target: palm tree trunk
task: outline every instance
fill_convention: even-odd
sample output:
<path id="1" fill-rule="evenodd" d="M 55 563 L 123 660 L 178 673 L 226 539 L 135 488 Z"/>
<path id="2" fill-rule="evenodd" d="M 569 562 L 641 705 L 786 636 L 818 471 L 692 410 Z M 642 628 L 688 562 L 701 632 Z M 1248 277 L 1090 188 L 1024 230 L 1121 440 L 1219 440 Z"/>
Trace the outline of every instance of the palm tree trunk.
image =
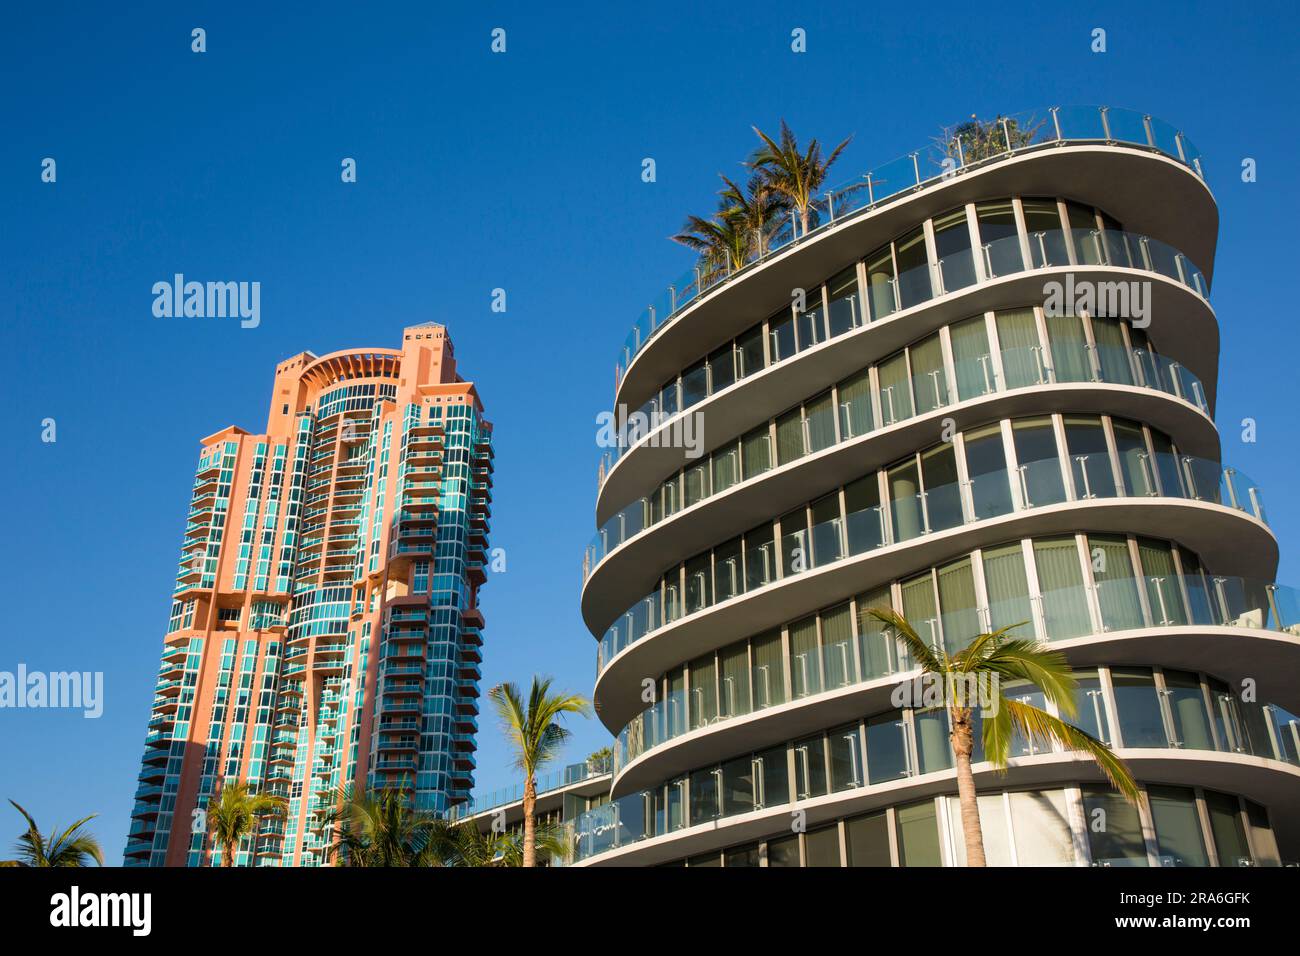
<path id="1" fill-rule="evenodd" d="M 536 867 L 536 822 L 534 813 L 536 800 L 536 787 L 534 775 L 529 774 L 526 779 L 523 799 L 524 831 L 522 857 L 522 867 Z"/>
<path id="2" fill-rule="evenodd" d="M 970 708 L 951 708 L 950 715 L 952 726 L 952 742 L 956 763 L 960 810 L 966 850 L 966 865 L 972 867 L 986 867 L 986 861 L 975 786 L 971 766 L 971 757 L 973 749 L 973 737 Z"/>
<path id="3" fill-rule="evenodd" d="M 227 868 L 233 868 L 235 864 L 234 842 L 227 842 L 223 844 L 223 866 Z"/>

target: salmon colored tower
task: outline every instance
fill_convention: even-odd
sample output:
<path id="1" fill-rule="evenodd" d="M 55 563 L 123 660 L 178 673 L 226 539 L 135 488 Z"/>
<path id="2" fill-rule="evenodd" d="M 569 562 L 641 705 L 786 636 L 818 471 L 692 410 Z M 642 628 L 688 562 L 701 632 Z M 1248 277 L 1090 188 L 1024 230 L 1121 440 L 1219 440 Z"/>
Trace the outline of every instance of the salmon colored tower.
<path id="1" fill-rule="evenodd" d="M 205 818 L 224 784 L 238 780 L 289 801 L 284 819 L 262 819 L 238 849 L 238 865 L 320 865 L 329 859 L 327 817 L 340 789 L 403 788 L 419 807 L 442 812 L 466 800 L 473 785 L 483 624 L 477 593 L 486 576 L 493 454 L 491 435 L 476 388 L 459 374 L 447 329 L 429 323 L 404 329 L 401 349 L 346 350 L 321 357 L 305 352 L 278 363 L 264 434 L 230 426 L 203 439 L 125 854 L 125 865 L 218 865 L 222 856 Z"/>

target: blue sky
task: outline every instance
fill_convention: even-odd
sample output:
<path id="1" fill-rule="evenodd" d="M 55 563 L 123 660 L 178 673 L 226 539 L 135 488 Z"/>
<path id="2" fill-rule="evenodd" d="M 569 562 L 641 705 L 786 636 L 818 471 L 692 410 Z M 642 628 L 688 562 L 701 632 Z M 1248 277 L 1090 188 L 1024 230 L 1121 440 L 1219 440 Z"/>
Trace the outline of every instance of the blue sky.
<path id="1" fill-rule="evenodd" d="M 59 2 L 10 8 L 0 17 L 0 305 L 5 532 L 0 562 L 9 595 L 0 669 L 104 671 L 106 711 L 98 721 L 59 711 L 0 711 L 0 795 L 23 802 L 46 828 L 92 811 L 110 862 L 120 861 L 199 439 L 228 424 L 263 429 L 274 362 L 299 351 L 397 345 L 402 325 L 433 320 L 448 325 L 464 372 L 477 383 L 497 432 L 493 544 L 506 549 L 509 567 L 486 587 L 485 685 L 549 671 L 561 686 L 589 694 L 596 650 L 578 615 L 580 552 L 594 529 L 595 414 L 610 403 L 615 352 L 641 309 L 692 261 L 667 239 L 688 212 L 710 212 L 719 171 L 733 172 L 755 143 L 751 123 L 772 129 L 784 116 L 801 136 L 854 137 L 834 177 L 838 181 L 928 143 L 943 123 L 1057 104 L 1102 103 L 1145 110 L 1183 128 L 1200 149 L 1222 216 L 1213 298 L 1224 333 L 1218 411 L 1226 458 L 1260 482 L 1284 552 L 1280 581 L 1300 579 L 1295 363 L 1300 337 L 1286 290 L 1295 273 L 1295 11 L 1252 3 L 1249 16 L 1211 4 L 1089 4 L 1086 12 L 1018 4 L 1006 12 L 967 5 L 824 4 L 806 13 L 782 3 L 714 4 L 657 2 L 649 5 L 484 4 L 474 11 L 424 4 L 316 4 L 290 15 L 269 4 L 133 4 L 129 13 Z M 173 275 L 262 282 L 262 324 L 152 317 L 150 286 Z M 478 780 L 483 789 L 515 781 L 491 718 L 481 733 Z M 568 757 L 576 760 L 608 740 L 595 720 L 579 724 Z M 340 183 L 341 158 L 357 158 L 358 183 Z M 1258 183 L 1240 182 L 1242 157 L 1258 160 Z M 1089 52 L 1092 28 L 1107 29 L 1108 53 Z M 58 183 L 40 183 L 42 158 L 57 159 Z M 206 28 L 208 53 L 190 52 L 190 30 Z M 507 54 L 489 52 L 492 28 L 507 30 Z M 1258 443 L 1241 444 L 1239 422 L 1258 421 Z M 19 831 L 18 816 L 0 809 L 0 835 Z M 793 28 L 807 30 L 808 53 L 790 52 Z M 41 443 L 41 420 L 57 420 L 57 443 Z M 657 183 L 640 181 L 642 158 L 656 159 Z M 507 289 L 507 313 L 490 311 L 494 287 Z"/>

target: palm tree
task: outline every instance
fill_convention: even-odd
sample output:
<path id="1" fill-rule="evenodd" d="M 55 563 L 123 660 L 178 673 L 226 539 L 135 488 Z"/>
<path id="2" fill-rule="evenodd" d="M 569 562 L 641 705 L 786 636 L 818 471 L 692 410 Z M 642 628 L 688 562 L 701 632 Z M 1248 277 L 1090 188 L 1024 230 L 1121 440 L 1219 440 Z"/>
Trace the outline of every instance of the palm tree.
<path id="1" fill-rule="evenodd" d="M 982 121 L 973 113 L 969 120 L 954 127 L 944 127 L 938 141 L 944 150 L 945 154 L 966 164 L 971 164 L 1008 152 L 1008 145 L 1012 149 L 1018 149 L 1032 144 L 1039 130 L 1047 121 L 1026 121 L 998 116 L 989 121 Z M 961 145 L 959 153 L 957 144 L 958 140 Z"/>
<path id="2" fill-rule="evenodd" d="M 27 822 L 28 829 L 19 836 L 16 849 L 19 859 L 0 862 L 1 867 L 86 867 L 90 858 L 103 867 L 102 849 L 96 838 L 82 829 L 87 822 L 94 818 L 94 814 L 82 818 L 48 841 L 40 832 L 34 820 L 22 806 L 10 799 L 10 803 L 20 812 Z"/>
<path id="3" fill-rule="evenodd" d="M 724 203 L 712 219 L 706 219 L 692 215 L 687 217 L 681 232 L 671 237 L 675 241 L 699 253 L 705 270 L 701 280 L 718 272 L 734 272 L 743 267 L 748 260 L 752 244 L 752 236 L 748 228 L 738 216 L 730 214 L 728 207 Z"/>
<path id="4" fill-rule="evenodd" d="M 523 832 L 522 867 L 536 866 L 537 826 L 535 815 L 536 797 L 536 775 L 540 767 L 556 755 L 570 733 L 556 721 L 566 713 L 588 714 L 588 703 L 582 696 L 565 693 L 551 693 L 552 679 L 534 676 L 526 705 L 516 684 L 506 682 L 493 688 L 488 692 L 501 720 L 504 732 L 514 748 L 516 765 L 525 775 L 523 802 L 524 825 Z"/>
<path id="5" fill-rule="evenodd" d="M 726 176 L 720 176 L 726 187 L 720 194 L 725 215 L 735 218 L 748 232 L 751 238 L 751 250 L 756 258 L 761 258 L 765 253 L 772 235 L 780 225 L 790 206 L 788 198 L 781 192 L 773 187 L 764 174 L 755 171 L 743 189 Z"/>
<path id="6" fill-rule="evenodd" d="M 507 832 L 483 831 L 471 820 L 457 827 L 455 834 L 455 865 L 462 867 L 490 867 L 505 868 L 522 866 L 524 846 L 523 831 L 517 828 Z M 557 825 L 538 824 L 535 836 L 536 848 L 551 859 L 562 859 L 568 856 L 569 843 L 566 831 Z"/>
<path id="7" fill-rule="evenodd" d="M 801 150 L 793 133 L 783 119 L 778 142 L 757 127 L 752 127 L 763 144 L 750 160 L 749 165 L 765 179 L 771 189 L 785 197 L 788 204 L 798 213 L 802 233 L 806 234 L 817 221 L 817 214 L 813 206 L 814 198 L 825 182 L 829 170 L 853 137 L 846 138 L 823 159 L 821 145 L 817 139 L 812 139 L 805 150 Z"/>
<path id="8" fill-rule="evenodd" d="M 394 787 L 354 794 L 350 787 L 336 792 L 331 799 L 332 808 L 326 815 L 327 822 L 335 826 L 336 865 L 352 867 L 402 867 L 451 865 L 455 852 L 456 836 L 451 825 L 431 811 L 415 808 L 404 790 Z"/>
<path id="9" fill-rule="evenodd" d="M 956 762 L 959 799 L 968 866 L 986 866 L 986 862 L 971 762 L 973 748 L 974 712 L 971 687 L 991 688 L 996 692 L 982 721 L 983 757 L 999 768 L 1006 768 L 1013 731 L 1030 740 L 1056 741 L 1066 749 L 1081 752 L 1094 760 L 1111 785 L 1132 802 L 1137 802 L 1137 785 L 1126 764 L 1103 743 L 1077 727 L 1034 706 L 1005 696 L 1001 690 L 1003 681 L 1026 681 L 1036 686 L 1067 720 L 1077 716 L 1076 681 L 1064 655 L 1037 641 L 1012 638 L 1007 634 L 1020 624 L 976 636 L 969 645 L 951 656 L 943 648 L 928 645 L 904 617 L 888 607 L 875 607 L 869 613 L 891 628 L 921 672 L 939 680 L 950 723 L 950 738 Z"/>
<path id="10" fill-rule="evenodd" d="M 222 865 L 227 868 L 235 866 L 235 853 L 242 839 L 252 831 L 262 816 L 280 816 L 284 814 L 288 802 L 283 797 L 264 793 L 251 793 L 245 780 L 226 781 L 222 786 L 217 802 L 208 808 L 208 824 L 214 840 L 222 852 Z"/>

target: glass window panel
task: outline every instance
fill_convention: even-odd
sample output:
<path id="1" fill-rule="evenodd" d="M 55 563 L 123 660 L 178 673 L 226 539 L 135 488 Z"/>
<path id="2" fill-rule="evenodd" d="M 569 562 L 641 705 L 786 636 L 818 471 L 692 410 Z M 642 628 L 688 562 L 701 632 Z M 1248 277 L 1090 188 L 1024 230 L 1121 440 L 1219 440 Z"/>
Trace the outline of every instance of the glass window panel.
<path id="1" fill-rule="evenodd" d="M 840 867 L 839 828 L 837 824 L 832 825 L 809 831 L 806 836 L 807 867 Z"/>
<path id="2" fill-rule="evenodd" d="M 783 745 L 757 754 L 753 759 L 755 779 L 758 789 L 756 801 L 758 807 L 771 807 L 789 803 L 790 799 L 787 757 L 787 748 Z"/>
<path id="3" fill-rule="evenodd" d="M 909 348 L 917 413 L 922 414 L 949 404 L 948 385 L 940 338 L 937 333 Z"/>
<path id="4" fill-rule="evenodd" d="M 761 863 L 758 843 L 745 846 L 730 848 L 724 851 L 724 866 L 728 868 L 745 867 L 759 867 Z"/>
<path id="5" fill-rule="evenodd" d="M 878 366 L 877 372 L 879 381 L 882 424 L 887 426 L 910 417 L 914 414 L 911 391 L 911 380 L 905 352 L 900 352 L 895 355 L 882 361 Z"/>
<path id="6" fill-rule="evenodd" d="M 1093 335 L 1096 345 L 1097 362 L 1100 368 L 1102 380 L 1109 383 L 1129 385 L 1134 384 L 1133 369 L 1129 351 L 1124 342 L 1120 322 L 1116 319 L 1093 317 L 1091 321 Z"/>
<path id="7" fill-rule="evenodd" d="M 1034 540 L 1033 547 L 1041 597 L 1041 606 L 1047 640 L 1069 639 L 1091 633 L 1092 628 L 1084 586 L 1077 541 L 1071 536 Z"/>
<path id="8" fill-rule="evenodd" d="M 680 409 L 680 394 L 679 383 L 675 380 L 664 385 L 659 395 L 659 407 L 662 415 L 666 417 L 676 414 Z"/>
<path id="9" fill-rule="evenodd" d="M 869 369 L 865 369 L 843 381 L 838 388 L 840 415 L 840 428 L 844 441 L 870 432 L 874 427 L 874 416 L 872 406 L 870 376 Z"/>
<path id="10" fill-rule="evenodd" d="M 722 805 L 721 812 L 723 816 L 752 812 L 755 808 L 754 784 L 756 764 L 752 757 L 747 755 L 723 763 L 721 770 L 722 790 Z"/>
<path id="11" fill-rule="evenodd" d="M 934 219 L 935 244 L 943 292 L 952 292 L 974 283 L 976 278 L 971 248 L 971 238 L 964 207 Z"/>
<path id="12" fill-rule="evenodd" d="M 768 867 L 800 867 L 799 838 L 797 834 L 780 839 L 768 841 Z"/>
<path id="13" fill-rule="evenodd" d="M 808 518 L 804 507 L 783 515 L 780 521 L 782 576 L 786 577 L 807 571 L 811 564 L 808 545 Z"/>
<path id="14" fill-rule="evenodd" d="M 1043 384 L 1047 381 L 1047 363 L 1040 341 L 1033 309 L 1021 309 L 996 313 L 995 320 L 1006 387 L 1011 389 Z"/>
<path id="15" fill-rule="evenodd" d="M 1134 576 L 1127 537 L 1091 535 L 1088 544 L 1093 576 L 1096 587 L 1104 630 L 1123 630 L 1142 627 L 1144 623 L 1137 582 Z"/>
<path id="16" fill-rule="evenodd" d="M 1031 640 L 1034 636 L 1027 578 L 1022 549 L 1018 542 L 983 550 L 982 557 L 986 590 L 988 595 L 990 624 L 995 629 L 1023 625 L 1011 632 L 1014 637 Z"/>
<path id="17" fill-rule="evenodd" d="M 996 375 L 992 361 L 985 318 L 981 315 L 955 324 L 950 329 L 950 339 L 959 400 L 968 400 L 996 391 Z"/>
<path id="18" fill-rule="evenodd" d="M 920 774 L 950 770 L 954 765 L 949 738 L 949 729 L 946 711 L 942 709 L 913 711 Z"/>
<path id="19" fill-rule="evenodd" d="M 796 353 L 796 344 L 795 321 L 793 315 L 787 312 L 783 312 L 769 320 L 769 352 L 772 362 L 776 363 L 789 358 Z"/>
<path id="20" fill-rule="evenodd" d="M 1113 420 L 1113 429 L 1125 494 L 1130 496 L 1139 497 L 1154 495 L 1156 489 L 1144 432 L 1140 425 L 1119 420 Z"/>
<path id="21" fill-rule="evenodd" d="M 752 681 L 754 705 L 755 710 L 784 703 L 785 699 L 784 669 L 782 665 L 784 656 L 781 632 L 776 631 L 763 635 L 751 639 L 752 664 Z"/>
<path id="22" fill-rule="evenodd" d="M 708 367 L 706 361 L 701 361 L 685 370 L 682 376 L 682 400 L 683 408 L 689 408 L 701 401 L 708 395 Z"/>
<path id="23" fill-rule="evenodd" d="M 892 867 L 890 848 L 888 816 L 884 811 L 851 819 L 845 823 L 849 867 Z"/>
<path id="24" fill-rule="evenodd" d="M 1265 807 L 1250 800 L 1245 800 L 1247 815 L 1251 838 L 1254 848 L 1254 859 L 1257 866 L 1279 866 L 1281 862 L 1278 844 L 1269 821 L 1268 813 Z"/>
<path id="25" fill-rule="evenodd" d="M 821 613 L 823 672 L 825 686 L 829 688 L 843 687 L 855 680 L 852 641 L 852 614 L 850 605 L 846 603 Z"/>
<path id="26" fill-rule="evenodd" d="M 715 450 L 711 456 L 713 493 L 717 494 L 723 492 L 737 482 L 739 475 L 739 453 L 738 446 L 734 443 L 729 446 Z"/>
<path id="27" fill-rule="evenodd" d="M 729 718 L 750 713 L 750 679 L 751 675 L 747 641 L 741 641 L 719 650 L 720 679 L 720 696 L 719 707 L 722 716 Z"/>
<path id="28" fill-rule="evenodd" d="M 840 335 L 862 325 L 864 321 L 857 281 L 856 267 L 852 267 L 832 278 L 828 284 L 830 333 L 832 337 Z"/>
<path id="29" fill-rule="evenodd" d="M 1018 866 L 1056 866 L 1074 864 L 1076 857 L 1065 794 L 1061 791 L 1025 791 L 1009 793 Z"/>
<path id="30" fill-rule="evenodd" d="M 689 825 L 693 826 L 717 819 L 719 815 L 719 785 L 721 773 L 720 768 L 710 768 L 690 773 L 689 784 L 690 795 L 689 804 Z"/>
<path id="31" fill-rule="evenodd" d="M 957 470 L 955 448 L 954 444 L 944 444 L 924 452 L 921 457 L 924 488 L 924 500 L 927 529 L 931 532 L 939 531 L 958 526 L 964 523 L 960 484 Z"/>
<path id="32" fill-rule="evenodd" d="M 827 773 L 827 763 L 824 737 L 820 735 L 794 743 L 794 756 L 796 796 L 800 800 L 823 795 L 828 792 Z"/>
<path id="33" fill-rule="evenodd" d="M 892 314 L 898 307 L 893 259 L 891 246 L 887 245 L 881 249 L 867 257 L 866 266 L 868 289 L 867 294 L 871 320 L 877 321 Z"/>
<path id="34" fill-rule="evenodd" d="M 906 726 L 901 711 L 870 717 L 866 722 L 867 760 L 868 781 L 872 784 L 891 782 L 910 775 L 911 764 L 908 750 Z"/>
<path id="35" fill-rule="evenodd" d="M 804 426 L 801 408 L 795 408 L 781 416 L 776 420 L 777 460 L 779 465 L 784 465 L 801 457 L 806 453 L 804 435 Z"/>
<path id="36" fill-rule="evenodd" d="M 903 668 L 898 643 L 892 635 L 886 633 L 886 625 L 869 612 L 873 608 L 887 608 L 891 606 L 890 592 L 888 586 L 858 596 L 856 600 L 858 612 L 859 651 L 863 670 L 863 679 L 868 680 L 896 673 Z"/>
<path id="37" fill-rule="evenodd" d="M 1062 224 L 1056 199 L 1024 199 L 1022 203 L 1024 217 L 1029 240 L 1032 268 L 1069 265 L 1069 259 L 1062 229 Z"/>
<path id="38" fill-rule="evenodd" d="M 687 864 L 688 868 L 717 868 L 722 866 L 721 859 L 717 852 L 699 855 L 688 859 Z"/>
<path id="39" fill-rule="evenodd" d="M 1049 418 L 1016 421 L 1013 425 L 1013 438 L 1016 454 L 1021 496 L 1028 508 L 1059 503 L 1066 499 L 1055 432 Z"/>
<path id="40" fill-rule="evenodd" d="M 707 460 L 685 468 L 683 477 L 684 499 L 684 506 L 688 507 L 697 503 L 709 494 L 709 469 Z"/>
<path id="41" fill-rule="evenodd" d="M 1138 810 L 1120 795 L 1112 791 L 1091 787 L 1084 787 L 1083 794 L 1085 817 L 1093 864 L 1103 866 L 1145 867 L 1149 865 Z"/>
<path id="42" fill-rule="evenodd" d="M 796 699 L 820 692 L 822 688 L 817 640 L 816 616 L 812 616 L 791 624 L 789 628 L 790 656 L 790 670 L 793 695 Z"/>
<path id="43" fill-rule="evenodd" d="M 1130 748 L 1165 748 L 1169 743 L 1159 699 L 1151 670 L 1143 668 L 1112 668 L 1111 676 L 1123 746 Z"/>
<path id="44" fill-rule="evenodd" d="M 1047 314 L 1045 318 L 1052 358 L 1051 365 L 1056 382 L 1084 382 L 1093 380 L 1089 351 L 1084 333 L 1082 317 L 1074 315 L 1057 315 Z M 1068 303 L 1066 308 L 1073 308 Z"/>
<path id="45" fill-rule="evenodd" d="M 716 393 L 734 383 L 736 379 L 736 351 L 733 343 L 729 342 L 708 357 L 710 393 Z"/>
<path id="46" fill-rule="evenodd" d="M 976 208 L 980 239 L 983 246 L 984 264 L 986 272 L 991 279 L 1024 270 L 1024 261 L 1020 246 L 1014 207 L 1011 201 L 980 203 Z"/>
<path id="47" fill-rule="evenodd" d="M 712 604 L 711 555 L 706 553 L 687 562 L 685 570 L 685 591 L 686 613 L 694 613 Z"/>
<path id="48" fill-rule="evenodd" d="M 745 559 L 746 590 L 753 590 L 776 579 L 776 559 L 773 532 L 770 525 L 766 525 L 747 533 L 744 537 Z"/>
<path id="49" fill-rule="evenodd" d="M 994 425 L 967 433 L 963 436 L 963 440 L 973 513 L 976 521 L 1009 513 L 1013 508 L 1005 451 L 1000 426 Z"/>
<path id="50" fill-rule="evenodd" d="M 941 629 L 945 646 L 950 654 L 954 654 L 969 644 L 982 630 L 980 623 L 971 559 L 966 558 L 940 567 L 937 572 L 940 607 Z"/>
<path id="51" fill-rule="evenodd" d="M 736 364 L 739 377 L 743 378 L 762 370 L 765 365 L 762 324 L 755 326 L 740 336 L 736 342 Z"/>
<path id="52" fill-rule="evenodd" d="M 807 423 L 806 428 L 809 453 L 815 453 L 831 446 L 836 443 L 834 406 L 831 393 L 829 391 L 805 404 L 804 413 Z"/>
<path id="53" fill-rule="evenodd" d="M 902 583 L 900 587 L 903 607 L 902 615 L 913 627 L 919 636 L 933 647 L 938 647 L 940 643 L 939 622 L 932 573 L 927 571 Z"/>
<path id="54" fill-rule="evenodd" d="M 1186 788 L 1150 785 L 1147 789 L 1161 866 L 1186 866 L 1203 867 L 1209 864 L 1194 792 Z"/>
<path id="55" fill-rule="evenodd" d="M 900 807 L 897 811 L 899 862 L 902 867 L 936 867 L 942 865 L 942 859 L 934 800 L 928 800 L 921 803 Z"/>
<path id="56" fill-rule="evenodd" d="M 845 486 L 846 525 L 849 553 L 858 554 L 880 547 L 884 542 L 884 529 L 880 504 L 878 475 L 872 473 Z"/>
<path id="57" fill-rule="evenodd" d="M 898 289 L 901 308 L 906 309 L 930 299 L 933 294 L 933 290 L 923 228 L 918 227 L 913 233 L 895 242 L 895 256 L 898 272 Z"/>
<path id="58" fill-rule="evenodd" d="M 797 316 L 798 347 L 801 351 L 825 341 L 827 337 L 825 315 L 821 297 L 822 291 L 820 286 L 808 291 L 807 300 L 807 310 Z"/>
<path id="59" fill-rule="evenodd" d="M 1210 826 L 1219 860 L 1219 865 L 1223 867 L 1248 866 L 1253 862 L 1248 846 L 1237 797 L 1212 791 L 1205 791 L 1205 800 L 1210 819 Z"/>
<path id="60" fill-rule="evenodd" d="M 1188 621 L 1174 564 L 1171 548 L 1167 543 L 1143 539 L 1138 541 L 1138 549 L 1145 581 L 1148 600 L 1154 622 L 1160 625 L 1186 625 Z"/>
<path id="61" fill-rule="evenodd" d="M 1076 496 L 1081 499 L 1116 496 L 1117 492 L 1108 444 L 1100 419 L 1068 416 L 1064 420 L 1066 439 Z"/>
<path id="62" fill-rule="evenodd" d="M 1085 207 L 1073 202 L 1066 201 L 1067 219 L 1071 228 L 1077 262 L 1088 265 L 1099 265 L 1102 261 L 1100 242 L 1100 235 L 1094 210 L 1090 207 Z"/>
<path id="63" fill-rule="evenodd" d="M 900 542 L 922 535 L 925 530 L 921 499 L 918 468 L 915 458 L 910 458 L 888 470 L 888 481 L 890 497 L 890 510 L 894 542 Z"/>
<path id="64" fill-rule="evenodd" d="M 717 665 L 713 654 L 707 654 L 690 662 L 690 692 L 689 703 L 691 724 L 692 728 L 698 728 L 708 725 L 718 718 Z"/>
<path id="65" fill-rule="evenodd" d="M 737 595 L 744 590 L 743 565 L 741 554 L 741 538 L 736 538 L 716 547 L 714 554 L 714 569 L 715 599 L 719 603 Z"/>
<path id="66" fill-rule="evenodd" d="M 1152 443 L 1155 454 L 1156 473 L 1159 481 L 1161 495 L 1168 497 L 1186 497 L 1182 472 L 1172 443 L 1166 435 L 1152 430 Z"/>
<path id="67" fill-rule="evenodd" d="M 842 526 L 838 493 L 832 493 L 812 503 L 811 507 L 813 564 L 818 567 L 840 559 L 844 555 Z"/>
<path id="68" fill-rule="evenodd" d="M 1165 669 L 1163 673 L 1175 740 L 1185 748 L 1199 750 L 1215 750 L 1205 698 L 1198 675 L 1190 672 Z"/>
<path id="69" fill-rule="evenodd" d="M 858 725 L 855 723 L 828 731 L 828 741 L 830 756 L 831 789 L 836 792 L 857 787 L 863 784 L 862 765 Z"/>
<path id="70" fill-rule="evenodd" d="M 765 424 L 743 436 L 741 443 L 741 448 L 743 471 L 743 477 L 747 480 L 765 472 L 771 468 L 770 439 L 768 426 Z"/>

